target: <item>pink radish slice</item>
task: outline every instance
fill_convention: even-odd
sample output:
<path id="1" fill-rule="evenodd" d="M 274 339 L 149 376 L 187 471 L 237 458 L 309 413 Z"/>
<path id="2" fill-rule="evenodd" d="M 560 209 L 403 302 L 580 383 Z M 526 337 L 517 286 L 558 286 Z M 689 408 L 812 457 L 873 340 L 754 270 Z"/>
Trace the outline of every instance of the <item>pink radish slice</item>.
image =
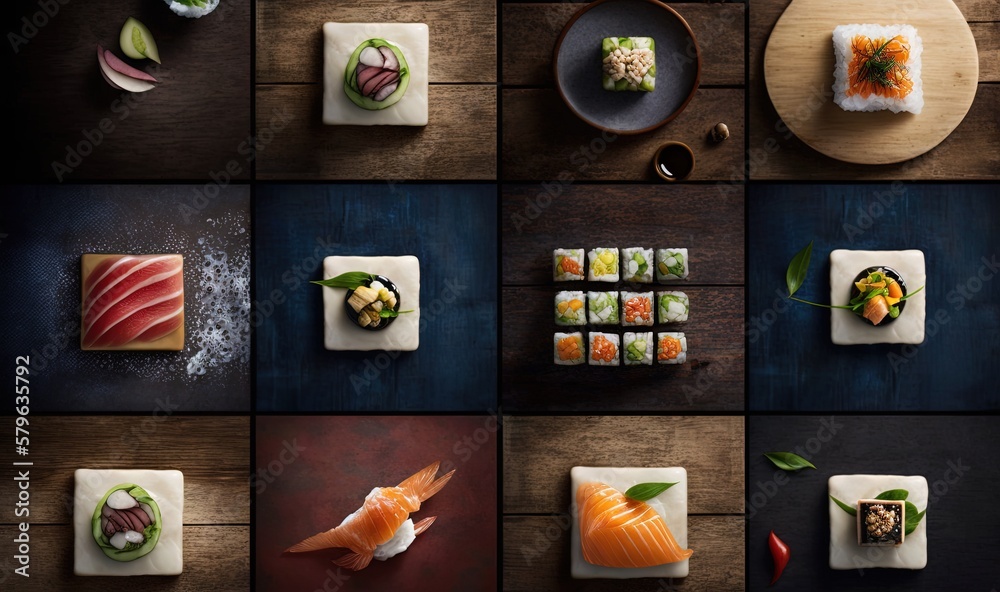
<path id="1" fill-rule="evenodd" d="M 397 71 L 399 70 L 399 63 L 393 51 L 388 46 L 382 46 L 378 49 L 385 59 L 385 63 L 383 67 L 390 70 Z"/>
<path id="2" fill-rule="evenodd" d="M 369 96 L 373 95 L 376 90 L 392 77 L 395 76 L 395 72 L 383 70 L 379 75 L 368 82 L 363 88 L 362 95 Z"/>
<path id="3" fill-rule="evenodd" d="M 154 77 L 142 71 L 127 64 L 117 57 L 109 50 L 105 50 L 105 59 L 109 66 L 116 71 L 130 77 L 151 82 L 158 82 Z"/>
<path id="4" fill-rule="evenodd" d="M 383 87 L 375 94 L 374 100 L 379 102 L 383 101 L 397 89 L 398 82 L 394 82 Z"/>
<path id="5" fill-rule="evenodd" d="M 361 88 L 369 81 L 379 75 L 383 70 L 373 67 L 368 67 L 363 71 L 358 71 L 357 80 L 358 87 Z"/>
<path id="6" fill-rule="evenodd" d="M 112 81 L 100 66 L 99 67 L 100 72 L 101 70 L 101 74 L 104 79 L 109 85 L 118 90 L 124 90 L 119 86 Z"/>
<path id="7" fill-rule="evenodd" d="M 376 95 L 387 85 L 397 83 L 399 78 L 397 73 L 394 72 L 392 76 L 382 81 L 373 89 L 372 94 L 373 98 Z"/>
<path id="8" fill-rule="evenodd" d="M 105 77 L 114 87 L 127 92 L 145 92 L 154 88 L 154 84 L 144 80 L 140 80 L 123 74 L 111 68 L 106 61 L 103 48 L 98 44 L 97 56 L 102 73 Z"/>

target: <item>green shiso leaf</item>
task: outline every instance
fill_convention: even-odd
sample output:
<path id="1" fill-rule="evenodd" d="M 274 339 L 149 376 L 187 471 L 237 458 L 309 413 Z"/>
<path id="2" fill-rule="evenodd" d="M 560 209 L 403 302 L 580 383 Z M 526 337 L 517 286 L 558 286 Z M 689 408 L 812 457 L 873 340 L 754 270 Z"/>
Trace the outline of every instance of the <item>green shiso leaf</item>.
<path id="1" fill-rule="evenodd" d="M 773 452 L 771 453 L 765 453 L 764 456 L 769 459 L 772 463 L 780 469 L 787 471 L 796 471 L 805 468 L 817 469 L 812 463 L 800 456 L 793 453 L 785 452 Z"/>
<path id="2" fill-rule="evenodd" d="M 786 282 L 789 292 L 789 296 L 794 295 L 804 282 L 808 268 L 810 263 L 813 241 L 811 241 L 805 248 L 795 255 L 790 263 L 786 272 Z"/>
<path id="3" fill-rule="evenodd" d="M 395 311 L 387 309 L 382 309 L 379 314 L 381 318 L 385 318 L 396 317 L 401 314 L 410 313 L 414 310 L 399 311 Z"/>
<path id="4" fill-rule="evenodd" d="M 901 489 L 893 489 L 881 493 L 873 499 L 881 500 L 898 501 L 906 500 L 909 491 Z"/>
<path id="5" fill-rule="evenodd" d="M 839 507 L 852 516 L 856 516 L 857 512 L 856 508 L 848 505 L 834 497 L 831 494 L 830 497 Z"/>
<path id="6" fill-rule="evenodd" d="M 922 512 L 918 512 L 916 506 L 910 502 L 906 502 L 905 505 L 906 520 L 905 529 L 905 534 L 910 535 L 915 530 L 926 513 L 926 509 Z"/>
<path id="7" fill-rule="evenodd" d="M 660 483 L 652 482 L 638 484 L 631 487 L 625 492 L 625 496 L 636 501 L 646 501 L 656 497 L 677 483 Z"/>
<path id="8" fill-rule="evenodd" d="M 327 287 L 338 288 L 356 289 L 360 286 L 364 285 L 374 279 L 374 275 L 364 272 L 348 272 L 329 279 L 318 281 L 310 281 L 312 283 Z"/>

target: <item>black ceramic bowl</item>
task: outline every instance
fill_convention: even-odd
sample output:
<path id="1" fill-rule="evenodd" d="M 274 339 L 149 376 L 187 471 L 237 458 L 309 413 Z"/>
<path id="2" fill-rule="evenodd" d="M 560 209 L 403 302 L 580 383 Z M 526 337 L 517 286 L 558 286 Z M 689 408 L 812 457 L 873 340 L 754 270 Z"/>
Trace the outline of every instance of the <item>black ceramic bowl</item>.
<path id="1" fill-rule="evenodd" d="M 871 273 L 882 269 L 887 277 L 892 279 L 898 283 L 902 291 L 904 297 L 907 293 L 907 287 L 905 282 L 897 271 L 890 267 L 886 266 L 872 266 L 860 272 L 853 281 L 850 293 L 849 300 L 852 300 L 860 294 L 860 291 L 854 284 L 865 278 Z M 874 325 L 871 321 L 857 313 L 856 315 L 861 321 L 872 326 L 882 327 L 896 320 L 890 316 L 887 315 L 878 325 Z M 902 316 L 906 301 L 900 301 L 897 306 Z"/>
<path id="2" fill-rule="evenodd" d="M 348 302 L 355 290 L 348 290 L 344 302 L 346 312 L 348 316 L 357 326 L 370 331 L 377 331 L 382 330 L 389 326 L 395 319 L 395 317 L 386 317 L 382 318 L 378 326 L 374 327 L 370 325 L 362 327 L 358 320 L 359 316 Z M 376 275 L 373 280 L 366 282 L 364 286 L 370 286 L 374 281 L 378 281 L 394 295 L 396 299 L 396 305 L 392 310 L 399 312 L 401 301 L 401 297 L 398 288 L 391 280 L 384 276 Z"/>

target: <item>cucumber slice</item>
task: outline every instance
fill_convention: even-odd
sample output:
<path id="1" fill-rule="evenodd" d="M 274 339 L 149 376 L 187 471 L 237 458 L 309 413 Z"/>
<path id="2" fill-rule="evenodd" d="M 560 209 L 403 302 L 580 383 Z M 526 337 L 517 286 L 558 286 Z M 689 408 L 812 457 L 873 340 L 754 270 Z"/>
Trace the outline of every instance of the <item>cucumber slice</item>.
<path id="1" fill-rule="evenodd" d="M 602 41 L 602 59 L 608 56 L 617 46 L 617 39 L 613 38 L 604 38 Z"/>
<path id="2" fill-rule="evenodd" d="M 602 85 L 605 90 L 612 91 L 616 90 L 616 83 L 609 75 L 605 74 L 602 79 Z"/>
<path id="3" fill-rule="evenodd" d="M 356 105 L 367 110 L 379 110 L 387 108 L 398 102 L 404 95 L 408 87 L 410 75 L 407 62 L 401 50 L 396 46 L 382 39 L 370 39 L 360 44 L 350 57 L 345 73 L 345 80 L 344 89 L 346 94 Z M 396 57 L 399 63 L 399 74 L 400 78 L 396 90 L 382 101 L 376 101 L 366 96 L 362 95 L 356 79 L 356 69 L 360 61 L 360 54 L 367 47 L 373 47 L 378 48 L 383 46 L 388 47 Z"/>
<path id="4" fill-rule="evenodd" d="M 655 78 L 651 76 L 647 73 L 643 78 L 639 85 L 639 88 L 644 91 L 650 92 L 654 91 L 655 87 Z"/>
<path id="5" fill-rule="evenodd" d="M 129 57 L 135 59 L 149 58 L 161 64 L 157 46 L 152 34 L 145 25 L 133 17 L 129 17 L 125 22 L 120 33 L 120 46 L 124 54 Z"/>
<path id="6" fill-rule="evenodd" d="M 632 38 L 625 37 L 623 38 L 619 38 L 619 46 L 625 48 L 634 49 L 634 43 Z"/>
<path id="7" fill-rule="evenodd" d="M 623 78 L 614 83 L 614 91 L 625 91 L 628 87 L 628 83 L 627 79 Z"/>

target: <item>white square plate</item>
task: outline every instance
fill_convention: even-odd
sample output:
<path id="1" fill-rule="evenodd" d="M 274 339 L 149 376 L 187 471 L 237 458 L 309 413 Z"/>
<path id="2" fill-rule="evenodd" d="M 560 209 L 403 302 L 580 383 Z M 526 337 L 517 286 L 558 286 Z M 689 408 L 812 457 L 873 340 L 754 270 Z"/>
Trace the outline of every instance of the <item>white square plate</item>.
<path id="1" fill-rule="evenodd" d="M 858 251 L 840 249 L 830 252 L 830 284 L 831 288 L 830 303 L 834 305 L 848 305 L 854 278 L 864 269 L 874 266 L 890 266 L 900 273 L 909 291 L 916 290 L 926 284 L 925 258 L 921 250 L 893 251 Z M 905 307 L 897 319 L 883 327 L 872 326 L 857 318 L 852 311 L 844 309 L 831 309 L 831 339 L 834 344 L 843 345 L 889 343 L 921 344 L 924 340 L 926 307 L 925 290 L 906 301 Z"/>
<path id="2" fill-rule="evenodd" d="M 184 497 L 183 474 L 176 470 L 77 469 L 74 474 L 75 486 L 73 519 L 74 531 L 74 574 L 78 576 L 128 576 L 151 575 L 170 576 L 182 574 L 183 568 L 183 515 Z M 92 536 L 92 520 L 96 507 L 110 488 L 124 483 L 132 483 L 144 488 L 157 503 L 161 514 L 162 528 L 159 540 L 153 550 L 144 556 L 129 562 L 120 562 L 107 557 Z"/>
<path id="3" fill-rule="evenodd" d="M 838 570 L 865 569 L 879 567 L 885 568 L 924 569 L 927 561 L 927 519 L 926 514 L 912 534 L 905 535 L 903 544 L 895 547 L 863 547 L 858 544 L 856 518 L 843 510 L 832 499 L 828 499 L 830 518 L 830 543 L 829 564 L 831 569 Z M 828 491 L 830 495 L 850 506 L 854 507 L 859 499 L 872 499 L 882 492 L 894 489 L 906 489 L 909 493 L 907 499 L 920 511 L 926 510 L 928 502 L 928 487 L 926 479 L 922 476 L 871 475 L 837 475 L 828 479 Z"/>
<path id="4" fill-rule="evenodd" d="M 576 491 L 582 484 L 594 481 L 604 483 L 619 490 L 623 493 L 634 485 L 651 482 L 673 482 L 678 483 L 647 503 L 664 518 L 668 527 L 681 548 L 687 548 L 687 487 L 686 470 L 680 467 L 658 468 L 612 467 L 586 467 L 578 466 L 571 469 L 571 497 L 572 519 L 571 546 L 571 576 L 576 579 L 606 578 L 611 579 L 654 578 L 680 578 L 688 576 L 689 560 L 645 568 L 615 568 L 593 565 L 584 559 L 581 545 L 576 502 Z"/>
<path id="5" fill-rule="evenodd" d="M 420 290 L 420 274 L 419 261 L 415 256 L 379 257 L 332 256 L 323 259 L 324 279 L 328 279 L 347 272 L 360 271 L 387 277 L 395 283 L 400 293 L 400 310 L 413 310 L 414 312 L 399 315 L 386 329 L 372 331 L 361 328 L 352 322 L 345 312 L 346 289 L 323 287 L 325 349 L 329 350 L 350 351 L 415 351 L 419 346 Z"/>
<path id="6" fill-rule="evenodd" d="M 427 24 L 417 23 L 342 23 L 328 22 L 323 25 L 324 41 L 324 83 L 323 122 L 328 125 L 383 125 L 426 126 L 428 122 L 429 50 L 429 30 Z M 402 51 L 410 71 L 409 85 L 403 97 L 395 104 L 384 109 L 371 111 L 361 108 L 350 100 L 343 88 L 346 69 L 350 57 L 360 44 L 372 38 L 383 39 L 395 45 Z"/>

